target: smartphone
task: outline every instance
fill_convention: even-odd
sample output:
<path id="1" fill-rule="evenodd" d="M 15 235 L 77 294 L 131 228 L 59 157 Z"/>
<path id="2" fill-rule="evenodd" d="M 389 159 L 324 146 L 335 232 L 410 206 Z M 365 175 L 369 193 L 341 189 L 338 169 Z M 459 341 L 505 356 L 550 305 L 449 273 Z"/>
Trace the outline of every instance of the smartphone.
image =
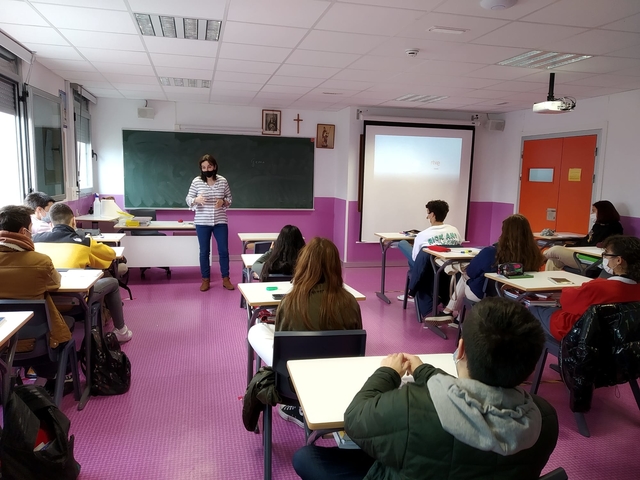
<path id="1" fill-rule="evenodd" d="M 278 293 L 274 293 L 273 295 L 272 293 L 272 298 L 275 300 L 282 300 L 286 294 Z"/>
<path id="2" fill-rule="evenodd" d="M 561 285 L 568 285 L 573 284 L 573 282 L 566 278 L 556 277 L 550 277 L 549 280 L 556 284 Z"/>

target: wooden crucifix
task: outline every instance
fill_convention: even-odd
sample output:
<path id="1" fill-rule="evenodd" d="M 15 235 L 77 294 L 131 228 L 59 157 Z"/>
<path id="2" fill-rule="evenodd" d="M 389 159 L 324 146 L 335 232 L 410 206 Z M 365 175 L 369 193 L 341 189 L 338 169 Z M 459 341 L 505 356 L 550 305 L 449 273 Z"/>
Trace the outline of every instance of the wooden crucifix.
<path id="1" fill-rule="evenodd" d="M 297 122 L 297 134 L 299 134 L 300 122 L 304 120 L 300 118 L 299 114 L 297 114 L 297 116 L 293 121 Z"/>

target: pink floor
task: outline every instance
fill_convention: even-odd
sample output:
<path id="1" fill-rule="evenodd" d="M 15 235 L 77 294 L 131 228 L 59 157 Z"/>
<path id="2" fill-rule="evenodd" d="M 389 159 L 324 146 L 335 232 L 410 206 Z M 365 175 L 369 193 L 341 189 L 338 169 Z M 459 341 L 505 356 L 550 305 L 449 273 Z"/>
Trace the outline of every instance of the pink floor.
<path id="1" fill-rule="evenodd" d="M 245 431 L 241 419 L 242 397 L 246 384 L 246 312 L 239 308 L 239 291 L 224 291 L 216 280 L 209 292 L 200 293 L 198 269 L 174 269 L 170 280 L 158 268 L 147 271 L 146 281 L 141 281 L 137 272 L 132 272 L 130 283 L 135 300 L 125 300 L 125 316 L 135 338 L 123 348 L 132 361 L 132 388 L 126 395 L 112 397 L 94 397 L 81 413 L 70 395 L 64 398 L 62 409 L 71 420 L 76 440 L 76 458 L 82 464 L 81 480 L 137 479 L 141 480 L 258 479 L 262 477 L 262 455 L 261 436 Z M 545 471 L 561 466 L 567 470 L 570 480 L 636 479 L 640 465 L 637 440 L 640 424 L 640 415 L 628 386 L 596 390 L 592 411 L 586 417 L 593 437 L 587 439 L 579 435 L 568 405 L 567 393 L 554 372 L 547 369 L 539 392 L 557 408 L 561 424 L 558 445 Z M 368 333 L 367 355 L 380 355 L 398 351 L 417 353 L 453 352 L 457 330 L 445 327 L 450 339 L 444 340 L 423 329 L 416 321 L 413 309 L 402 310 L 401 302 L 394 299 L 404 284 L 406 268 L 388 268 L 387 284 L 393 299 L 391 306 L 384 303 L 373 293 L 379 288 L 379 268 L 350 268 L 345 270 L 345 281 L 368 297 L 361 305 L 365 327 Z M 294 451 L 304 443 L 304 431 L 274 415 L 274 479 L 296 479 L 289 460 Z M 240 278 L 240 262 L 232 262 L 232 281 Z"/>

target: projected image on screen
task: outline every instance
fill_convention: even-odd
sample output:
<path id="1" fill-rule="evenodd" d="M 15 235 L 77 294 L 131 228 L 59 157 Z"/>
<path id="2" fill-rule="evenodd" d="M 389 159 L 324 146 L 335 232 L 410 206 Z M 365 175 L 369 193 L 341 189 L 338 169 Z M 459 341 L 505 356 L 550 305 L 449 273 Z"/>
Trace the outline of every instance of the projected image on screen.
<path id="1" fill-rule="evenodd" d="M 365 125 L 365 155 L 362 190 L 362 212 L 361 241 L 377 241 L 376 233 L 393 233 L 413 229 L 422 230 L 428 227 L 425 205 L 429 200 L 441 199 L 449 204 L 450 210 L 445 222 L 455 226 L 464 238 L 467 218 L 473 137 L 473 129 L 465 126 L 440 128 L 428 125 L 422 126 L 411 125 L 403 126 L 373 122 Z"/>

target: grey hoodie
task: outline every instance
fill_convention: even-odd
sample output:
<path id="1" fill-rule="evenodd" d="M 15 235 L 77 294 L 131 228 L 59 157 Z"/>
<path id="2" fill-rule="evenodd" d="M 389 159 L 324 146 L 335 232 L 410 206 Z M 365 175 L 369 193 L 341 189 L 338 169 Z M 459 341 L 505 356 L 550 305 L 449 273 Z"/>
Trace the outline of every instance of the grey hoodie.
<path id="1" fill-rule="evenodd" d="M 533 446 L 539 438 L 542 425 L 541 413 L 530 395 L 520 388 L 509 388 L 492 387 L 471 379 L 459 379 L 447 375 L 435 374 L 426 383 L 443 429 L 461 442 L 483 451 L 491 451 L 504 456 L 513 454 Z"/>

